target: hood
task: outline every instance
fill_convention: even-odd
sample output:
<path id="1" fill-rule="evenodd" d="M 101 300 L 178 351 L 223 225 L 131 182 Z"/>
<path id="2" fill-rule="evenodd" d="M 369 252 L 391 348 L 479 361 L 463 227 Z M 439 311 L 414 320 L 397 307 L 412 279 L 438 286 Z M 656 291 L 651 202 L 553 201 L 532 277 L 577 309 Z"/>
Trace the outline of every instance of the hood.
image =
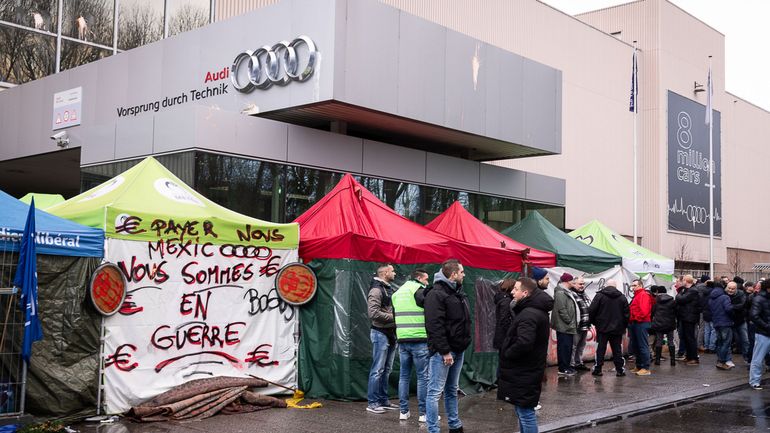
<path id="1" fill-rule="evenodd" d="M 667 294 L 656 295 L 656 303 L 661 304 L 666 304 L 675 301 L 673 297 Z"/>
<path id="2" fill-rule="evenodd" d="M 725 295 L 724 289 L 720 287 L 716 287 L 711 290 L 709 297 L 711 299 L 715 299 L 722 295 Z"/>
<path id="3" fill-rule="evenodd" d="M 456 290 L 457 288 L 457 283 L 448 279 L 449 278 L 445 277 L 443 273 L 440 270 L 434 274 L 434 285 L 438 282 L 440 281 L 445 283 L 449 288 Z"/>
<path id="4" fill-rule="evenodd" d="M 518 313 L 525 308 L 535 308 L 543 311 L 547 313 L 553 309 L 554 301 L 550 295 L 541 290 L 535 290 L 532 294 L 518 303 L 514 308 L 514 312 Z"/>
<path id="5" fill-rule="evenodd" d="M 500 291 L 499 291 L 495 294 L 494 299 L 494 301 L 496 304 L 501 300 L 505 298 L 512 299 L 512 294 Z"/>
<path id="6" fill-rule="evenodd" d="M 606 296 L 610 298 L 616 298 L 622 296 L 622 292 L 618 291 L 616 287 L 612 286 L 607 286 L 602 289 L 599 292 Z"/>

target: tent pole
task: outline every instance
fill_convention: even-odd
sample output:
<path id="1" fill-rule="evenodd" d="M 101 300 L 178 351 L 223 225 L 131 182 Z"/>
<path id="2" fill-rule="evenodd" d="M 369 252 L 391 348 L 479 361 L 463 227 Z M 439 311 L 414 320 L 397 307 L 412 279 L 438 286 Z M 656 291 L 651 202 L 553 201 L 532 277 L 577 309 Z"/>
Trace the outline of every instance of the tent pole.
<path id="1" fill-rule="evenodd" d="M 100 332 L 100 339 L 99 362 L 99 371 L 97 379 L 97 402 L 96 415 L 101 415 L 102 391 L 103 383 L 104 363 L 104 359 L 103 355 L 104 351 L 104 315 L 101 319 Z"/>

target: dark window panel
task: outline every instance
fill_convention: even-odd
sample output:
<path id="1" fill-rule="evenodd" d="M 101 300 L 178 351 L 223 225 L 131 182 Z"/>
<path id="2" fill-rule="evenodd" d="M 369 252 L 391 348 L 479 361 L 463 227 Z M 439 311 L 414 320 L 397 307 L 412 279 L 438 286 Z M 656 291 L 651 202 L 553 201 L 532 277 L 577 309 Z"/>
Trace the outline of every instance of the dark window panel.
<path id="1" fill-rule="evenodd" d="M 58 4 L 56 0 L 2 0 L 0 3 L 0 20 L 6 21 L 40 30 L 57 33 L 57 22 Z"/>
<path id="2" fill-rule="evenodd" d="M 74 38 L 81 40 L 108 46 L 112 46 L 112 42 L 114 29 L 114 0 L 66 0 L 63 4 L 62 34 Z"/>
<path id="3" fill-rule="evenodd" d="M 55 69 L 55 38 L 20 29 L 0 25 L 0 81 L 20 84 L 52 74 Z"/>
<path id="4" fill-rule="evenodd" d="M 62 71 L 74 68 L 112 55 L 112 50 L 103 49 L 71 41 L 63 40 L 62 43 L 62 48 L 60 68 Z"/>

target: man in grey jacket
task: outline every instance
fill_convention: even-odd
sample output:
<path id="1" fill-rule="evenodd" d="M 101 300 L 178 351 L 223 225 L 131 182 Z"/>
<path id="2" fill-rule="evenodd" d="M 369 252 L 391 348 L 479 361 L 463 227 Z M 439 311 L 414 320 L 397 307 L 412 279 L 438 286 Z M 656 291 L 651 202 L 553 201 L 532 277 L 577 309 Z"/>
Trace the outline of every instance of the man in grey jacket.
<path id="1" fill-rule="evenodd" d="M 381 414 L 388 410 L 398 410 L 399 406 L 388 402 L 388 380 L 394 359 L 396 348 L 395 318 L 391 299 L 394 289 L 391 285 L 395 277 L 394 267 L 388 263 L 378 266 L 377 276 L 373 278 L 367 298 L 368 316 L 371 322 L 370 336 L 372 343 L 372 364 L 369 375 L 367 396 L 368 400 L 368 405 L 366 409 L 369 413 Z"/>
<path id="2" fill-rule="evenodd" d="M 578 306 L 571 289 L 574 277 L 570 274 L 565 272 L 560 278 L 560 282 L 555 289 L 554 294 L 554 306 L 551 316 L 551 328 L 555 330 L 557 335 L 557 348 L 558 374 L 561 376 L 572 376 L 576 374 L 576 370 L 571 367 L 571 361 L 574 338 L 577 334 L 578 316 Z"/>

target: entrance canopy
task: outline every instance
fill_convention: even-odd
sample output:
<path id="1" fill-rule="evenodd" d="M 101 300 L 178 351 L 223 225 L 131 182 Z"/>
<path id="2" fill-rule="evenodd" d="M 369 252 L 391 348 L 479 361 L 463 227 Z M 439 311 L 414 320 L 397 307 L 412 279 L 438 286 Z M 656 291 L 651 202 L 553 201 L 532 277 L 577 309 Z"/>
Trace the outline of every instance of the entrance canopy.
<path id="1" fill-rule="evenodd" d="M 85 257 L 102 257 L 104 248 L 104 234 L 102 230 L 88 227 L 57 217 L 37 208 L 36 202 L 35 217 L 36 233 L 35 238 L 37 254 Z M 5 193 L 0 190 L 0 207 L 2 211 L 0 215 L 0 248 L 4 251 L 11 251 L 18 252 L 21 244 L 21 239 L 30 205 L 24 203 Z"/>
<path id="2" fill-rule="evenodd" d="M 492 248 L 500 248 L 521 253 L 529 250 L 524 260 L 534 266 L 546 268 L 556 266 L 556 257 L 553 253 L 536 249 L 515 240 L 496 231 L 479 220 L 467 211 L 459 201 L 455 201 L 449 208 L 425 226 L 434 231 L 465 242 L 476 245 L 482 245 Z"/>
<path id="3" fill-rule="evenodd" d="M 300 257 L 307 261 L 314 259 L 350 259 L 373 262 L 384 262 L 402 264 L 440 263 L 451 258 L 456 258 L 466 266 L 494 270 L 519 272 L 522 267 L 522 256 L 518 251 L 472 245 L 433 231 L 403 217 L 385 205 L 353 178 L 350 174 L 346 174 L 335 188 L 313 206 L 295 220 L 301 227 Z"/>
<path id="4" fill-rule="evenodd" d="M 597 220 L 594 220 L 568 234 L 574 238 L 603 251 L 622 257 L 624 267 L 637 274 L 656 273 L 654 274 L 674 275 L 674 260 L 648 250 L 626 239 Z"/>
<path id="5" fill-rule="evenodd" d="M 151 156 L 132 168 L 94 188 L 48 209 L 53 214 L 93 227 L 104 228 L 108 238 L 131 240 L 176 240 L 182 242 L 190 240 L 195 243 L 264 245 L 274 249 L 295 249 L 298 244 L 298 226 L 294 224 L 278 224 L 249 217 L 227 209 L 209 200 L 184 183 Z"/>
<path id="6" fill-rule="evenodd" d="M 595 248 L 573 238 L 552 224 L 537 211 L 532 211 L 517 224 L 502 231 L 503 234 L 525 244 L 556 254 L 558 266 L 572 268 L 591 273 L 597 273 L 621 264 L 621 257 Z"/>

